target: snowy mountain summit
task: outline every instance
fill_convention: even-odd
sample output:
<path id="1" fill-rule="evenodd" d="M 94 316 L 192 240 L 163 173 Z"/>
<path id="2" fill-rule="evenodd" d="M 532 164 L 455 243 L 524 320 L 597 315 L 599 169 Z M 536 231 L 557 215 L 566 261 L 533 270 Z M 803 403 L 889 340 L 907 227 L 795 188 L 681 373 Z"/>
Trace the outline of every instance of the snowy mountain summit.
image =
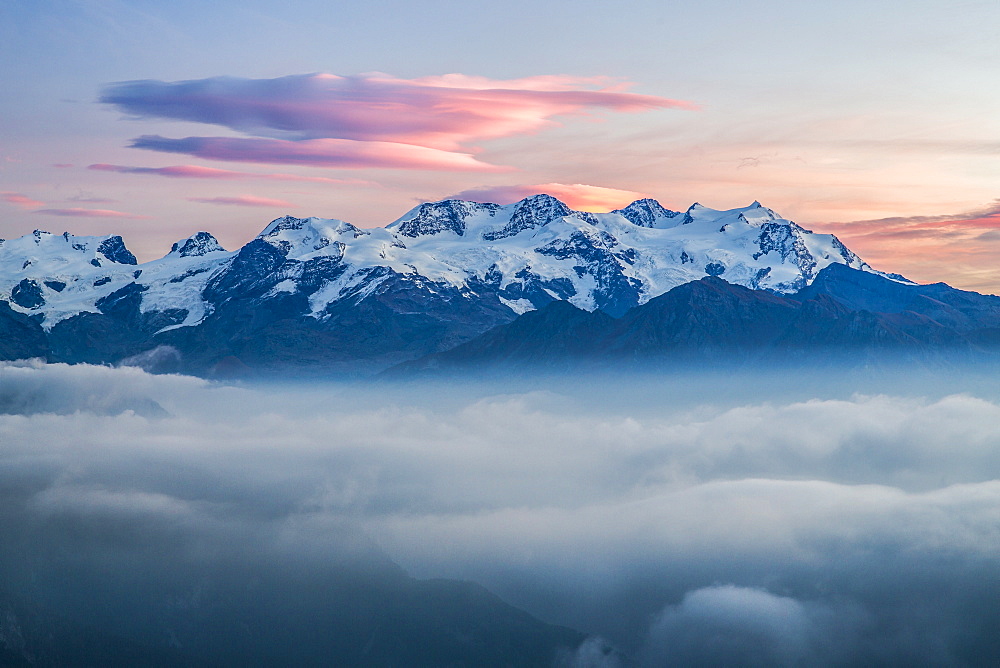
<path id="1" fill-rule="evenodd" d="M 183 345 L 185 337 L 237 337 L 249 341 L 278 322 L 349 337 L 373 336 L 373 346 L 404 358 L 420 351 L 406 337 L 431 336 L 435 347 L 449 346 L 559 299 L 588 311 L 600 310 L 615 317 L 680 285 L 711 275 L 753 289 L 788 295 L 808 286 L 823 268 L 834 263 L 897 280 L 901 277 L 878 273 L 832 235 L 812 233 L 756 202 L 748 207 L 719 211 L 695 203 L 684 212 L 671 211 L 649 198 L 608 213 L 581 212 L 548 195 L 536 195 L 508 205 L 451 200 L 421 204 L 384 228 L 364 229 L 336 219 L 280 217 L 238 251 L 225 251 L 211 234 L 203 231 L 177 242 L 163 258 L 138 265 L 119 236 L 78 237 L 40 232 L 0 243 L 0 296 L 14 313 L 27 316 L 55 338 L 89 332 L 100 315 L 124 320 L 132 334 L 109 356 L 133 354 L 156 342 Z"/>
<path id="2" fill-rule="evenodd" d="M 311 294 L 312 312 L 319 318 L 326 306 L 392 275 L 408 276 L 478 294 L 487 289 L 516 314 L 532 310 L 554 300 L 566 300 L 585 310 L 602 309 L 614 317 L 676 286 L 714 274 L 734 284 L 781 293 L 792 293 L 809 284 L 820 270 L 831 263 L 842 263 L 859 270 L 875 271 L 832 235 L 812 233 L 755 202 L 749 207 L 721 212 L 696 204 L 683 213 L 668 210 L 652 199 L 639 200 L 620 210 L 602 214 L 574 211 L 552 196 L 536 195 L 507 206 L 452 200 L 421 204 L 386 227 L 363 231 L 339 220 L 280 218 L 257 237 L 277 247 L 286 258 L 308 262 L 324 256 L 336 258 L 345 267 L 334 282 Z"/>

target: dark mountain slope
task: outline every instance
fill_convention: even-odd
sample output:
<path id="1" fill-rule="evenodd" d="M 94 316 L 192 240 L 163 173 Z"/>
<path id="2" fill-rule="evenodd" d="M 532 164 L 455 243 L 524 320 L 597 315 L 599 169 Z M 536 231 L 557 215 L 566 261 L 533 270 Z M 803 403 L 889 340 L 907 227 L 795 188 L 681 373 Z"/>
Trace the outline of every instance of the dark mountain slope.
<path id="1" fill-rule="evenodd" d="M 863 310 L 880 313 L 917 313 L 933 320 L 943 326 L 962 332 L 1000 326 L 1000 297 L 956 289 L 944 283 L 923 285 L 895 282 L 874 274 L 856 271 L 840 264 L 831 264 L 819 272 L 813 283 L 799 291 L 794 297 L 801 300 L 809 299 L 817 295 L 826 295 L 834 298 L 852 310 Z"/>
<path id="2" fill-rule="evenodd" d="M 936 300 L 914 291 L 900 296 L 896 281 L 866 274 L 856 303 L 889 306 L 910 305 L 910 310 L 878 312 L 852 307 L 820 289 L 809 289 L 789 297 L 735 285 L 713 276 L 680 286 L 633 309 L 617 320 L 599 312 L 588 313 L 560 301 L 498 327 L 458 347 L 400 366 L 393 374 L 424 370 L 509 365 L 544 368 L 583 363 L 617 365 L 644 364 L 656 361 L 689 362 L 751 363 L 847 361 L 852 364 L 868 364 L 884 358 L 930 360 L 943 356 L 963 357 L 986 352 L 981 340 L 969 337 L 979 331 L 972 316 L 978 312 L 990 323 L 992 297 L 935 287 Z M 819 283 L 838 293 L 858 283 L 849 274 Z M 833 265 L 840 274 L 861 272 Z M 964 324 L 962 331 L 939 321 Z M 957 312 L 962 318 L 944 318 Z"/>

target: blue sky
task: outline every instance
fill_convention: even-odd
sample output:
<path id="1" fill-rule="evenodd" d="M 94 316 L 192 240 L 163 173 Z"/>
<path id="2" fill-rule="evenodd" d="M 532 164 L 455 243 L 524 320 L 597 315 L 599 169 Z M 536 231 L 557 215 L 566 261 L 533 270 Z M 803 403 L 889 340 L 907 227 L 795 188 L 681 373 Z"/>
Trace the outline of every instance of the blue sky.
<path id="1" fill-rule="evenodd" d="M 976 290 L 1000 291 L 996 254 L 1000 247 L 1000 95 L 994 80 L 1000 68 L 1000 6 L 990 2 L 910 2 L 904 12 L 889 2 L 796 3 L 782 2 L 631 3 L 623 8 L 580 2 L 482 4 L 450 2 L 188 2 L 11 0 L 0 5 L 0 117 L 0 237 L 18 236 L 37 228 L 85 234 L 118 232 L 144 260 L 162 255 L 175 239 L 206 228 L 229 247 L 239 246 L 281 213 L 341 218 L 366 226 L 386 224 L 418 202 L 476 189 L 506 194 L 544 188 L 589 208 L 612 208 L 632 195 L 651 195 L 670 207 L 685 208 L 695 200 L 717 209 L 746 205 L 755 199 L 809 228 L 836 233 L 874 265 L 924 281 L 943 280 Z M 235 155 L 279 134 L 279 129 L 226 126 L 191 107 L 174 116 L 150 114 L 149 105 L 101 103 L 118 81 L 199 82 L 200 91 L 221 77 L 266 81 L 314 72 L 379 81 L 378 95 L 365 93 L 350 108 L 372 131 L 335 129 L 316 136 L 315 124 L 297 125 L 289 147 L 325 155 L 344 150 L 356 157 L 337 166 L 273 162 L 274 154 Z M 457 120 L 444 165 L 425 161 L 444 144 L 399 129 L 415 119 L 440 130 L 438 109 L 477 113 L 474 121 Z M 129 147 L 146 135 L 163 139 L 226 138 L 228 153 L 188 153 Z M 225 88 L 214 100 L 244 120 L 256 102 Z M 611 93 L 686 103 L 687 107 L 609 102 Z M 586 93 L 576 106 L 553 106 L 551 92 Z M 342 111 L 346 93 L 339 88 L 317 102 Z M 287 101 L 299 110 L 311 88 L 298 87 Z M 467 94 L 527 88 L 520 104 L 497 92 Z M 402 150 L 420 157 L 402 165 L 386 158 Z M 440 83 L 449 74 L 465 75 L 458 87 Z M 154 170 L 195 167 L 180 177 Z M 460 154 L 498 170 L 473 169 Z M 371 142 L 376 133 L 393 146 Z"/>

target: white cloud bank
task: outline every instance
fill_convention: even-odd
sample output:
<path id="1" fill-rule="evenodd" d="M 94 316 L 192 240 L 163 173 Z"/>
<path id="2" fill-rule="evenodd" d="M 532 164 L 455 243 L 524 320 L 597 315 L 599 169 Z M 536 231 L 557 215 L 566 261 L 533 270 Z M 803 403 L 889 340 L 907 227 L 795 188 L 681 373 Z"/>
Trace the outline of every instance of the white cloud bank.
<path id="1" fill-rule="evenodd" d="M 6 500 L 2 529 L 73 524 L 77 533 L 33 532 L 29 542 L 78 550 L 81 561 L 155 560 L 160 549 L 204 551 L 192 563 L 231 559 L 242 550 L 264 550 L 309 562 L 370 539 L 414 576 L 474 579 L 542 619 L 600 635 L 621 651 L 607 653 L 591 642 L 578 653 L 579 664 L 826 665 L 880 662 L 935 665 L 986 663 L 1000 655 L 995 635 L 1000 613 L 1000 402 L 969 395 L 936 396 L 915 386 L 908 395 L 769 401 L 751 386 L 744 401 L 684 401 L 685 388 L 603 385 L 600 392 L 619 397 L 613 405 L 594 400 L 592 385 L 565 394 L 536 390 L 491 396 L 489 388 L 433 386 L 412 393 L 392 387 L 311 386 L 222 387 L 192 378 L 148 375 L 135 369 L 10 365 L 0 367 L 0 488 Z M 9 577 L 24 572 L 16 554 L 1 559 Z"/>

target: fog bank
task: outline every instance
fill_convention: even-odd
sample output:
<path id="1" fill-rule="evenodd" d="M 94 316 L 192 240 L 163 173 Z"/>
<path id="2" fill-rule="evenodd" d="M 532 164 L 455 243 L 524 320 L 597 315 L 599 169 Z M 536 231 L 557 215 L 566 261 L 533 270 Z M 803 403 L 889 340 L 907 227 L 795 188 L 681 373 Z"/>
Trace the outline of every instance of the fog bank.
<path id="1" fill-rule="evenodd" d="M 915 665 L 990 665 L 1000 657 L 1000 424 L 1000 401 L 982 380 L 962 391 L 959 377 L 943 388 L 928 374 L 861 383 L 854 377 L 732 377 L 721 391 L 718 376 L 549 379 L 482 385 L 446 381 L 430 384 L 224 386 L 192 378 L 88 366 L 7 364 L 0 368 L 0 531 L 7 535 L 0 562 L 9 595 L 87 618 L 105 631 L 190 652 L 201 636 L 184 628 L 185 619 L 212 619 L 212 605 L 228 620 L 263 602 L 282 612 L 291 629 L 301 616 L 337 620 L 322 601 L 350 602 L 344 582 L 391 583 L 384 604 L 419 609 L 409 576 L 474 581 L 541 620 L 595 636 L 577 650 L 571 639 L 558 662 L 582 665 L 839 665 L 876 662 Z M 123 624 L 122 619 L 156 619 L 155 624 Z"/>

